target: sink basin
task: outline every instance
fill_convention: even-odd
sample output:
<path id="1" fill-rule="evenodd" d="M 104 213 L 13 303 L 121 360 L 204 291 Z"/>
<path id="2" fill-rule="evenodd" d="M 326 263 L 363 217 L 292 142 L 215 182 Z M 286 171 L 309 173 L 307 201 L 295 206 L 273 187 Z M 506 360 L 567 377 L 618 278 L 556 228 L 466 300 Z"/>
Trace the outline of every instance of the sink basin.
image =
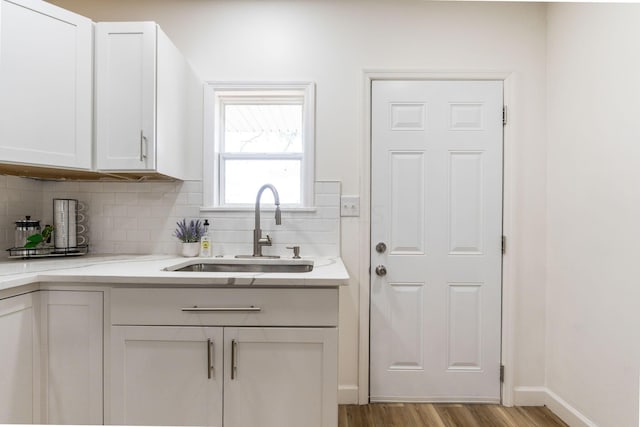
<path id="1" fill-rule="evenodd" d="M 300 273 L 312 271 L 314 264 L 312 260 L 276 259 L 195 259 L 187 261 L 165 268 L 166 271 L 189 272 L 251 272 L 274 273 Z"/>

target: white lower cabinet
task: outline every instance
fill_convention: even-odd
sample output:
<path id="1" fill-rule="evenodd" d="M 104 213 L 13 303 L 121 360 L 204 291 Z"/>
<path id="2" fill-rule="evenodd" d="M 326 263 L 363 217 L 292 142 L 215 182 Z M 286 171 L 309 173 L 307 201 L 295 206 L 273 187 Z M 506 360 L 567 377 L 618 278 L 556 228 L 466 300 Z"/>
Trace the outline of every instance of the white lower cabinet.
<path id="1" fill-rule="evenodd" d="M 111 295 L 111 423 L 133 425 L 199 425 L 233 427 L 336 427 L 338 418 L 337 389 L 337 289 L 228 289 L 215 289 L 113 289 Z"/>
<path id="2" fill-rule="evenodd" d="M 224 427 L 258 426 L 267 427 L 297 426 L 314 427 L 337 426 L 337 368 L 336 364 L 337 344 L 337 330 L 333 328 L 224 328 L 225 350 L 224 403 Z"/>
<path id="3" fill-rule="evenodd" d="M 40 422 L 39 415 L 38 401 L 39 367 L 37 325 L 37 305 L 33 303 L 38 299 L 34 294 L 30 293 L 0 300 L 0 341 L 1 345 L 0 354 L 0 424 L 36 424 Z"/>
<path id="4" fill-rule="evenodd" d="M 222 328 L 143 326 L 113 326 L 111 332 L 111 423 L 117 425 L 157 425 L 222 426 L 222 400 L 223 348 Z"/>
<path id="5" fill-rule="evenodd" d="M 87 291 L 41 291 L 41 333 L 43 385 L 42 383 L 43 422 L 50 424 L 103 424 L 103 293 Z"/>

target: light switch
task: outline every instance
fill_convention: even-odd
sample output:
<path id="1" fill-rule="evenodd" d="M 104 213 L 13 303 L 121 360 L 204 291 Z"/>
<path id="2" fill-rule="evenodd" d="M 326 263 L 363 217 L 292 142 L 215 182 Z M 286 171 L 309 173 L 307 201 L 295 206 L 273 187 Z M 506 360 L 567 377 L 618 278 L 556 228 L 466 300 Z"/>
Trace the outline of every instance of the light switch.
<path id="1" fill-rule="evenodd" d="M 341 217 L 358 217 L 360 214 L 360 200 L 359 196 L 341 196 Z"/>

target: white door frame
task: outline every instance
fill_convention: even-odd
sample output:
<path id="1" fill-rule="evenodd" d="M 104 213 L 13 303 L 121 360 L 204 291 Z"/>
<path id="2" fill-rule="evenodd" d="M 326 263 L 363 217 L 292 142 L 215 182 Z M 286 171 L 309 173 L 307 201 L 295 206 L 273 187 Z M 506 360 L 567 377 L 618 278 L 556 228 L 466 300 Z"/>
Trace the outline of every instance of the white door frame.
<path id="1" fill-rule="evenodd" d="M 375 80 L 502 80 L 504 84 L 504 105 L 514 105 L 513 98 L 515 79 L 512 72 L 486 72 L 373 70 L 363 70 L 363 94 L 361 160 L 362 179 L 360 183 L 361 204 L 362 208 L 360 220 L 361 230 L 360 254 L 359 331 L 358 382 L 358 404 L 368 404 L 369 392 L 369 348 L 370 274 L 369 270 L 370 258 L 370 234 L 371 226 L 370 213 L 371 191 L 371 83 Z M 513 326 L 515 303 L 515 274 L 514 261 L 507 253 L 503 255 L 502 275 L 502 340 L 501 359 L 504 366 L 504 381 L 502 385 L 502 405 L 513 406 L 513 386 L 515 330 Z M 512 219 L 515 201 L 513 192 L 514 172 L 514 151 L 511 146 L 516 134 L 516 126 L 508 122 L 504 127 L 503 140 L 504 147 L 503 156 L 504 167 L 503 180 L 503 234 L 508 237 L 514 235 Z"/>

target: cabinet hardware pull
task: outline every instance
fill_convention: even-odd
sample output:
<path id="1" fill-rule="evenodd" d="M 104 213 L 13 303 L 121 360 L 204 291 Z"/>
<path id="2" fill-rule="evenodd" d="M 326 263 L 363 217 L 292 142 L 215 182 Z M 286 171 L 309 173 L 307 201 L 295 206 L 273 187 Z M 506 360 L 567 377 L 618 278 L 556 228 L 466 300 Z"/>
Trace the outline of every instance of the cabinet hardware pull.
<path id="1" fill-rule="evenodd" d="M 181 308 L 181 311 L 186 312 L 260 312 L 262 308 L 253 306 L 247 307 L 202 307 L 195 306 L 191 307 L 185 307 Z"/>
<path id="2" fill-rule="evenodd" d="M 235 380 L 237 376 L 237 342 L 236 340 L 232 340 L 231 357 L 231 380 Z"/>
<path id="3" fill-rule="evenodd" d="M 143 130 L 141 130 L 140 133 L 140 162 L 143 162 L 146 157 L 147 157 L 145 153 L 145 147 L 147 139 L 144 135 L 143 132 Z"/>
<path id="4" fill-rule="evenodd" d="M 211 379 L 213 370 L 214 369 L 213 364 L 212 355 L 213 357 L 213 347 L 214 343 L 211 339 L 207 339 L 207 371 L 208 379 Z"/>

